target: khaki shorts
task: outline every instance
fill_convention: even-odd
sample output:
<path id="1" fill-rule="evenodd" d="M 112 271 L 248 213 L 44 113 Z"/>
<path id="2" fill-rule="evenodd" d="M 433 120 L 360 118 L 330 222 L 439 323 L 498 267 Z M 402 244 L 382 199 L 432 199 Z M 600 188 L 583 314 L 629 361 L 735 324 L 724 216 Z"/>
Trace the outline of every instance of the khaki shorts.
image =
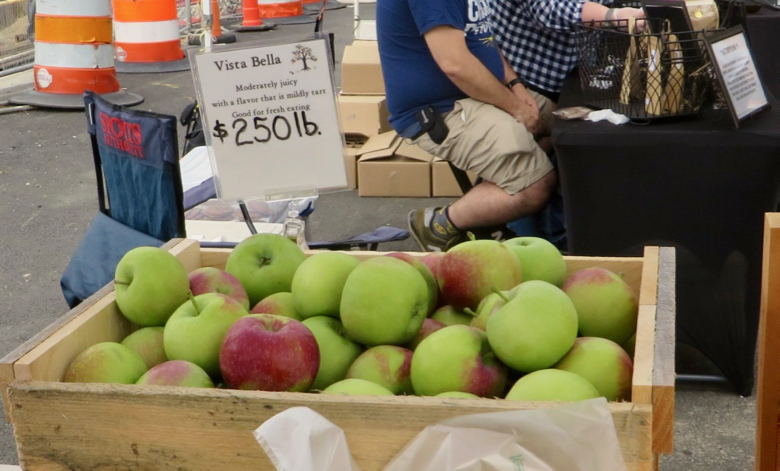
<path id="1" fill-rule="evenodd" d="M 553 167 L 547 155 L 537 144 L 532 134 L 526 130 L 525 126 L 506 112 L 492 105 L 469 98 L 456 101 L 453 111 L 445 115 L 445 121 L 450 131 L 441 145 L 437 145 L 425 134 L 413 142 L 429 153 L 451 162 L 460 169 L 472 171 L 483 179 L 493 183 L 505 190 L 509 194 L 514 194 L 527 188 L 551 171 Z M 534 92 L 530 92 L 539 105 L 543 134 L 549 134 L 554 104 L 547 98 Z"/>

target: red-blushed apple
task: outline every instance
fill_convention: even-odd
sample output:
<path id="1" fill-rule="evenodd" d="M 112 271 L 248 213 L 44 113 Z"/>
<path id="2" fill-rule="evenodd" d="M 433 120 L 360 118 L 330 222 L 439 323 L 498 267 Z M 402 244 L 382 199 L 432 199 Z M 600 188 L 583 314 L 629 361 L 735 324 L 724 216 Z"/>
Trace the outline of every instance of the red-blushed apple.
<path id="1" fill-rule="evenodd" d="M 220 353 L 220 366 L 223 378 L 228 386 L 235 389 L 252 390 L 302 392 L 308 391 L 317 376 L 320 364 L 320 355 L 317 341 L 311 330 L 299 321 L 286 317 L 269 314 L 251 314 L 237 321 L 227 332 Z"/>
<path id="2" fill-rule="evenodd" d="M 423 322 L 421 327 L 417 334 L 412 341 L 404 345 L 408 349 L 414 351 L 421 341 L 434 332 L 447 326 L 443 323 L 431 318 L 426 318 Z"/>
<path id="3" fill-rule="evenodd" d="M 213 382 L 209 376 L 204 370 L 194 363 L 182 360 L 173 360 L 161 363 L 152 368 L 143 375 L 136 383 L 138 385 L 151 385 L 166 386 L 189 387 L 214 388 Z"/>
<path id="4" fill-rule="evenodd" d="M 298 312 L 295 307 L 292 293 L 288 292 L 279 292 L 268 296 L 256 304 L 249 313 L 256 314 L 260 314 L 262 313 L 278 315 L 301 321 L 303 318 Z"/>
<path id="5" fill-rule="evenodd" d="M 428 289 L 423 276 L 410 264 L 393 257 L 378 256 L 364 260 L 352 272 L 345 283 L 340 310 L 341 320 L 349 336 L 356 341 L 368 346 L 379 345 L 402 345 L 410 341 L 415 337 L 428 313 Z"/>
<path id="6" fill-rule="evenodd" d="M 459 391 L 449 391 L 447 392 L 439 393 L 434 397 L 450 398 L 465 399 L 479 399 L 480 397 L 476 395 Z"/>
<path id="7" fill-rule="evenodd" d="M 195 296 L 211 292 L 224 294 L 235 299 L 247 310 L 249 310 L 249 298 L 244 288 L 236 277 L 222 269 L 214 267 L 202 267 L 189 272 L 189 277 L 190 289 Z"/>
<path id="8" fill-rule="evenodd" d="M 517 380 L 504 399 L 520 401 L 579 401 L 602 396 L 595 387 L 583 377 L 571 372 L 555 369 L 542 369 L 528 374 Z"/>
<path id="9" fill-rule="evenodd" d="M 204 369 L 213 378 L 217 378 L 219 374 L 219 355 L 221 346 L 226 333 L 233 323 L 249 314 L 237 300 L 219 293 L 207 293 L 193 297 L 173 313 L 165 327 L 163 337 L 166 355 L 169 360 L 184 360 L 192 362 Z"/>
<path id="10" fill-rule="evenodd" d="M 297 269 L 306 257 L 301 248 L 293 241 L 282 235 L 269 233 L 258 233 L 250 236 L 239 243 L 230 253 L 226 262 L 225 270 L 237 277 L 245 289 L 249 297 L 250 306 L 254 306 L 262 299 L 274 293 L 291 291 L 292 280 Z"/>
<path id="11" fill-rule="evenodd" d="M 295 309 L 303 319 L 316 316 L 325 315 L 339 318 L 340 304 L 344 285 L 348 276 L 359 264 L 360 260 L 353 256 L 343 252 L 327 251 L 317 253 L 310 256 L 299 266 L 293 278 L 291 289 Z"/>
<path id="12" fill-rule="evenodd" d="M 303 320 L 303 324 L 311 330 L 317 341 L 320 353 L 320 366 L 314 382 L 311 386 L 311 390 L 321 390 L 338 381 L 345 379 L 347 371 L 352 363 L 365 349 L 362 345 L 354 341 L 347 336 L 346 331 L 338 319 L 328 316 L 315 316 Z"/>
<path id="13" fill-rule="evenodd" d="M 491 293 L 494 287 L 500 290 L 506 290 L 516 287 L 522 280 L 520 262 L 508 247 L 494 240 L 470 240 L 457 245 L 447 251 L 441 259 L 438 266 L 438 281 L 442 296 L 442 304 L 450 305 L 459 310 L 466 308 L 475 310 L 483 298 Z"/>
<path id="14" fill-rule="evenodd" d="M 417 395 L 432 396 L 445 392 L 456 391 L 466 392 L 483 397 L 497 397 L 503 395 L 507 374 L 506 368 L 495 356 L 491 350 L 484 332 L 469 326 L 456 325 L 443 328 L 431 334 L 418 345 L 412 358 L 411 377 L 414 390 Z"/>
<path id="15" fill-rule="evenodd" d="M 116 304 L 120 312 L 130 321 L 140 326 L 164 326 L 174 311 L 189 298 L 189 282 L 187 272 L 180 261 L 168 251 L 157 247 L 141 246 L 128 251 L 120 260 L 116 267 L 114 280 Z"/>
<path id="16" fill-rule="evenodd" d="M 63 381 L 68 382 L 133 384 L 147 371 L 146 363 L 140 355 L 129 348 L 117 342 L 103 342 L 91 346 L 84 350 L 72 361 L 64 375 Z"/>
<path id="17" fill-rule="evenodd" d="M 539 237 L 526 236 L 513 238 L 502 243 L 509 247 L 518 258 L 521 264 L 523 281 L 538 280 L 546 281 L 559 287 L 563 285 L 566 275 L 566 263 L 564 257 L 557 247 L 547 240 Z"/>
<path id="18" fill-rule="evenodd" d="M 418 270 L 425 280 L 427 286 L 429 303 L 428 306 L 428 314 L 432 313 L 436 308 L 438 301 L 438 285 L 437 281 L 429 267 L 423 262 L 421 257 L 417 257 L 405 252 L 392 252 L 385 255 L 386 256 L 393 257 L 405 261 Z"/>
<path id="19" fill-rule="evenodd" d="M 348 395 L 385 396 L 393 396 L 393 392 L 382 386 L 373 382 L 356 378 L 348 378 L 332 384 L 321 392 L 323 394 Z"/>
<path id="20" fill-rule="evenodd" d="M 427 254 L 421 258 L 422 262 L 430 269 L 433 275 L 436 282 L 437 288 L 437 307 L 442 306 L 442 296 L 441 291 L 439 287 L 438 274 L 438 267 L 439 263 L 445 252 L 438 251 L 436 252 L 431 252 Z"/>
<path id="21" fill-rule="evenodd" d="M 122 340 L 121 344 L 140 354 L 149 369 L 168 360 L 165 352 L 163 339 L 164 327 L 160 326 L 153 327 L 144 327 L 130 334 Z"/>
<path id="22" fill-rule="evenodd" d="M 559 288 L 547 282 L 539 280 L 531 280 L 520 284 L 514 292 L 514 297 L 510 299 L 497 311 L 488 318 L 486 333 L 491 347 L 499 359 L 509 367 L 521 372 L 530 372 L 551 367 L 567 353 L 574 343 L 577 336 L 577 312 L 568 296 Z"/>
<path id="23" fill-rule="evenodd" d="M 438 321 L 448 326 L 451 325 L 470 325 L 474 317 L 460 310 L 458 310 L 451 306 L 447 305 L 438 308 L 431 314 L 430 318 Z"/>
<path id="24" fill-rule="evenodd" d="M 619 276 L 610 270 L 600 267 L 589 267 L 573 273 L 566 281 L 563 286 L 563 290 L 570 298 L 576 307 L 579 318 L 579 335 L 583 337 L 601 337 L 609 339 L 619 344 L 626 342 L 636 331 L 638 308 L 637 298 L 632 288 Z"/>
<path id="25" fill-rule="evenodd" d="M 630 399 L 632 382 L 633 364 L 629 356 L 621 346 L 610 340 L 597 337 L 579 337 L 571 349 L 554 367 L 580 375 L 587 380 L 597 389 L 599 393 L 610 401 L 624 401 Z"/>
<path id="26" fill-rule="evenodd" d="M 355 378 L 367 380 L 383 386 L 395 394 L 414 394 L 411 382 L 410 373 L 411 361 L 414 353 L 410 350 L 399 346 L 381 345 L 370 348 L 357 357 L 347 371 L 346 378 Z"/>

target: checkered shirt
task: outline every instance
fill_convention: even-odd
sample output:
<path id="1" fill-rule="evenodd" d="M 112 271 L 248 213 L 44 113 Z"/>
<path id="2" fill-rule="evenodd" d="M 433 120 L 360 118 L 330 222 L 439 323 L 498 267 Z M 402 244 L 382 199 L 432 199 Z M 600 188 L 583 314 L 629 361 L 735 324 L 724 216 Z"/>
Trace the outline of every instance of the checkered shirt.
<path id="1" fill-rule="evenodd" d="M 519 76 L 531 85 L 551 93 L 560 93 L 565 77 L 576 67 L 578 56 L 573 27 L 580 21 L 584 1 L 580 0 L 493 0 L 494 33 L 504 55 Z M 593 0 L 603 4 L 610 4 L 612 0 Z"/>

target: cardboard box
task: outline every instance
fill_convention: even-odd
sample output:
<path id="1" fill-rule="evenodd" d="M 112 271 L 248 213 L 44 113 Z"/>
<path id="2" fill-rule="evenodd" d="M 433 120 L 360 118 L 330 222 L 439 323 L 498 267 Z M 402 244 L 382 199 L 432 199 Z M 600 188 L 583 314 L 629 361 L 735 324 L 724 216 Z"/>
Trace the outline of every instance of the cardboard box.
<path id="1" fill-rule="evenodd" d="M 408 144 L 396 132 L 392 131 L 369 138 L 360 151 L 358 162 L 358 179 L 360 183 L 358 190 L 360 196 L 421 197 L 429 197 L 431 193 L 431 164 L 433 156 L 416 146 Z"/>
<path id="2" fill-rule="evenodd" d="M 352 45 L 347 45 L 344 50 L 344 54 L 342 59 L 341 90 L 343 94 L 356 94 L 385 95 L 385 89 L 378 49 L 377 41 L 355 40 Z"/>
<path id="3" fill-rule="evenodd" d="M 458 197 L 464 195 L 457 181 L 448 162 L 438 157 L 434 157 L 432 164 L 432 197 Z M 467 170 L 467 174 L 472 184 L 477 180 L 477 175 Z"/>
<path id="4" fill-rule="evenodd" d="M 358 188 L 357 171 L 357 164 L 358 154 L 368 138 L 361 135 L 357 135 L 345 134 L 345 154 L 344 159 L 348 182 L 348 187 L 352 189 Z"/>
<path id="5" fill-rule="evenodd" d="M 491 399 L 457 399 L 411 396 L 367 397 L 299 393 L 109 384 L 63 383 L 62 378 L 70 362 L 87 347 L 103 341 L 120 341 L 135 329 L 117 309 L 112 283 L 108 285 L 0 360 L 0 384 L 7 420 L 12 421 L 19 458 L 26 471 L 73 469 L 135 469 L 209 471 L 225 469 L 275 471 L 275 467 L 251 433 L 271 417 L 291 407 L 309 407 L 342 429 L 356 463 L 362 471 L 381 471 L 424 428 L 451 417 L 477 413 L 531 409 L 548 406 L 540 403 Z M 628 471 L 649 471 L 657 468 L 658 453 L 670 453 L 673 433 L 674 407 L 674 347 L 666 344 L 674 335 L 674 248 L 646 247 L 643 257 L 565 257 L 569 274 L 586 267 L 599 266 L 624 275 L 625 281 L 640 295 L 631 401 L 608 404 Z M 224 268 L 231 249 L 201 248 L 197 241 L 176 239 L 163 246 L 180 260 L 188 272 L 204 266 Z M 345 252 L 360 259 L 385 255 L 380 252 Z M 425 253 L 410 253 L 417 258 Z"/>
<path id="6" fill-rule="evenodd" d="M 384 95 L 350 95 L 340 94 L 338 97 L 339 110 L 342 128 L 342 132 L 346 134 L 356 134 L 369 137 L 392 130 L 388 120 L 389 114 L 386 103 L 386 99 Z"/>

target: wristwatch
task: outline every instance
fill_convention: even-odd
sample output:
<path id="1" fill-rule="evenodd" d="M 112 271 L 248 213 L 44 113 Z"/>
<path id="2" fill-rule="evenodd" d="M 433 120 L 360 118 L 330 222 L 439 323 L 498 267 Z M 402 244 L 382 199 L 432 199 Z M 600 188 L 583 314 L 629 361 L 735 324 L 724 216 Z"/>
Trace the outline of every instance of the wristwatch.
<path id="1" fill-rule="evenodd" d="M 512 89 L 515 85 L 520 84 L 527 87 L 526 81 L 520 77 L 519 76 L 515 78 L 506 83 L 507 88 Z"/>

